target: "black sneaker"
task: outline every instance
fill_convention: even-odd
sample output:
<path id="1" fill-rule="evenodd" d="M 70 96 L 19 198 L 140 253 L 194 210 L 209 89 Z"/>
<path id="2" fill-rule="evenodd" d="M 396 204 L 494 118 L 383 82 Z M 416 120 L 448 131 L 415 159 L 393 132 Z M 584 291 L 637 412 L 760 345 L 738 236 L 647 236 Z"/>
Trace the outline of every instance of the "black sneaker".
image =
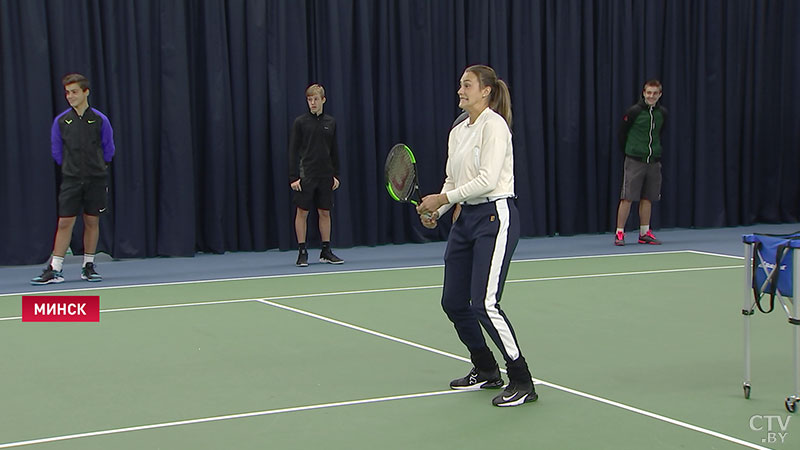
<path id="1" fill-rule="evenodd" d="M 48 265 L 43 271 L 41 275 L 34 278 L 30 281 L 32 285 L 43 285 L 53 283 L 59 283 L 64 282 L 62 271 L 57 271 L 53 270 L 52 266 Z"/>
<path id="2" fill-rule="evenodd" d="M 520 383 L 511 381 L 501 394 L 498 395 L 492 400 L 492 404 L 499 407 L 518 406 L 528 402 L 533 402 L 538 399 L 538 395 L 536 392 L 532 381 L 525 383 Z"/>
<path id="3" fill-rule="evenodd" d="M 85 264 L 81 271 L 81 279 L 91 282 L 97 282 L 102 281 L 102 276 L 96 272 L 95 268 L 94 263 L 90 262 Z"/>
<path id="4" fill-rule="evenodd" d="M 501 377 L 499 369 L 497 367 L 494 372 L 488 373 L 481 373 L 474 366 L 465 377 L 453 380 L 450 383 L 451 389 L 461 390 L 484 389 L 490 389 L 502 387 L 504 383 Z"/>
<path id="5" fill-rule="evenodd" d="M 332 253 L 331 249 L 323 249 L 320 254 L 319 261 L 323 263 L 340 264 L 344 263 L 344 261 Z"/>
<path id="6" fill-rule="evenodd" d="M 308 253 L 306 252 L 299 252 L 298 257 L 296 262 L 296 266 L 301 267 L 307 267 L 308 265 Z"/>

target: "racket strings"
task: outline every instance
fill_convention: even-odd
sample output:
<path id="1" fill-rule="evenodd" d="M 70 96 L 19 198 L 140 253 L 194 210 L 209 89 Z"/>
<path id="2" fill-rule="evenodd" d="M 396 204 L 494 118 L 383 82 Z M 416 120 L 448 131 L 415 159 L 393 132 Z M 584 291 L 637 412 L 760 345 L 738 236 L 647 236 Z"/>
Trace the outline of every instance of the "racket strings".
<path id="1" fill-rule="evenodd" d="M 411 194 L 414 187 L 414 166 L 406 151 L 397 152 L 387 161 L 386 168 L 386 178 L 395 194 L 402 199 L 407 199 Z"/>

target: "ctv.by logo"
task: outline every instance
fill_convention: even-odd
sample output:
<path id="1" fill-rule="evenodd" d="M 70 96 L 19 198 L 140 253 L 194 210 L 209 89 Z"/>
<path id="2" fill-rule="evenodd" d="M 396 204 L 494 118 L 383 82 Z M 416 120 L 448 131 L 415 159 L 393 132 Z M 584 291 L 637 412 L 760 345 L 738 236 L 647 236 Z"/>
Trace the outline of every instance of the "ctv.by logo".
<path id="1" fill-rule="evenodd" d="M 761 439 L 761 443 L 783 443 L 788 434 L 787 430 L 791 417 L 787 415 L 784 421 L 784 417 L 776 415 L 754 415 L 750 417 L 749 426 L 752 431 L 764 431 L 766 427 L 766 437 Z"/>

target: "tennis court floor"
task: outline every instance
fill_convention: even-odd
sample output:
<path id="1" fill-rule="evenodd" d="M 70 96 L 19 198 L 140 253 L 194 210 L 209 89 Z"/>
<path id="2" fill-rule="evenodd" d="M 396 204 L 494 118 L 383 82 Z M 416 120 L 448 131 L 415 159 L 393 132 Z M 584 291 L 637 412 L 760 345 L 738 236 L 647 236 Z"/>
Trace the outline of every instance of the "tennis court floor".
<path id="1" fill-rule="evenodd" d="M 449 380 L 464 375 L 470 368 L 467 356 L 440 307 L 442 266 L 259 277 L 237 280 L 159 284 L 78 291 L 82 295 L 100 295 L 100 323 L 21 323 L 19 294 L 0 297 L 0 328 L 3 419 L 0 423 L 0 448 L 82 449 L 419 448 L 575 448 L 656 449 L 799 448 L 800 420 L 783 410 L 783 400 L 792 390 L 791 329 L 781 313 L 753 317 L 753 391 L 750 400 L 743 399 L 741 308 L 743 292 L 742 259 L 700 252 L 672 252 L 514 260 L 501 304 L 511 318 L 535 378 L 540 398 L 536 403 L 505 409 L 490 406 L 496 391 L 449 391 Z"/>

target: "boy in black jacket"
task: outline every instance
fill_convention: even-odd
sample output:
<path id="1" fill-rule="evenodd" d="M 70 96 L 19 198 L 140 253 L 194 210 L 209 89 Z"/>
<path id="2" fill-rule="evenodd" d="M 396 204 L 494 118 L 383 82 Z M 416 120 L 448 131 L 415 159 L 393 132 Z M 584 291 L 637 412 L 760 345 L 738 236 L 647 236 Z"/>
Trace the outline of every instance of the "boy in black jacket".
<path id="1" fill-rule="evenodd" d="M 307 87 L 306 95 L 309 111 L 295 120 L 291 131 L 289 153 L 289 176 L 290 186 L 294 193 L 294 202 L 297 208 L 295 219 L 295 229 L 298 242 L 299 252 L 296 265 L 300 267 L 308 267 L 308 258 L 306 244 L 307 218 L 311 207 L 317 207 L 322 246 L 319 260 L 324 263 L 343 264 L 343 260 L 332 253 L 330 246 L 331 226 L 330 211 L 333 205 L 333 191 L 339 187 L 338 171 L 339 167 L 335 120 L 331 115 L 323 113 L 323 106 L 326 100 L 324 88 L 317 83 Z"/>
<path id="2" fill-rule="evenodd" d="M 38 285 L 63 282 L 62 266 L 70 241 L 77 214 L 82 213 L 84 224 L 84 261 L 80 278 L 92 282 L 103 280 L 95 269 L 94 260 L 99 234 L 99 215 L 107 209 L 108 166 L 115 153 L 112 128 L 109 120 L 103 113 L 89 106 L 88 97 L 90 92 L 88 79 L 80 74 L 73 73 L 65 76 L 62 81 L 70 108 L 55 117 L 51 130 L 51 154 L 61 169 L 62 177 L 58 200 L 59 218 L 52 257 L 49 264 L 40 275 L 31 280 L 31 284 Z"/>

